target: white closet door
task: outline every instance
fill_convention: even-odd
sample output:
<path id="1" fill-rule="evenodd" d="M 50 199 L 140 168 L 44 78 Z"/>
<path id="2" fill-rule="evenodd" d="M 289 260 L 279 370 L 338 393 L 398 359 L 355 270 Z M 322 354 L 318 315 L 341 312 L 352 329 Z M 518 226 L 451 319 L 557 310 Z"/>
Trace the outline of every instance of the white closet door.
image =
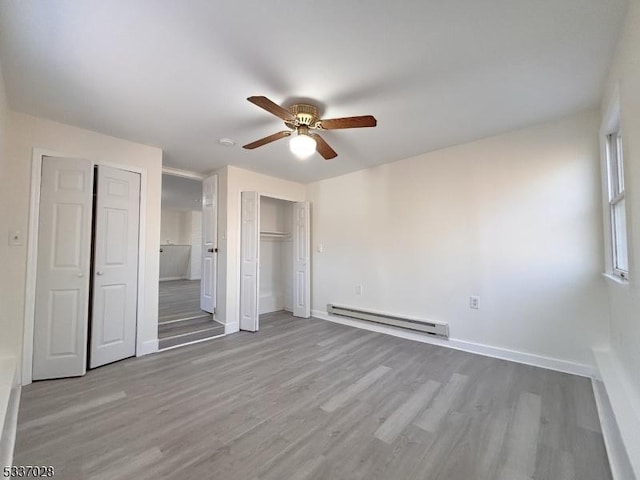
<path id="1" fill-rule="evenodd" d="M 310 206 L 309 202 L 296 202 L 294 206 L 293 233 L 293 248 L 294 252 L 293 265 L 293 315 L 297 317 L 310 318 L 310 217 L 309 219 Z"/>
<path id="2" fill-rule="evenodd" d="M 90 368 L 93 368 L 135 355 L 137 316 L 138 263 L 139 216 L 140 202 L 140 175 L 135 173 L 99 165 L 96 203 L 94 259 L 91 330 Z"/>
<path id="3" fill-rule="evenodd" d="M 216 285 L 217 263 L 217 196 L 218 176 L 214 175 L 203 179 L 202 220 L 202 232 L 203 238 L 201 284 L 201 291 L 200 308 L 204 311 L 214 314 L 214 309 L 216 305 Z"/>
<path id="4" fill-rule="evenodd" d="M 259 251 L 260 199 L 258 192 L 241 192 L 241 268 L 240 273 L 241 277 L 240 290 L 240 330 L 257 331 L 259 327 L 258 305 L 259 285 Z"/>
<path id="5" fill-rule="evenodd" d="M 38 248 L 33 357 L 33 380 L 85 375 L 86 370 L 87 338 L 91 237 L 91 226 L 93 191 L 93 167 L 90 161 L 85 160 L 44 157 L 42 167 L 39 217 Z"/>

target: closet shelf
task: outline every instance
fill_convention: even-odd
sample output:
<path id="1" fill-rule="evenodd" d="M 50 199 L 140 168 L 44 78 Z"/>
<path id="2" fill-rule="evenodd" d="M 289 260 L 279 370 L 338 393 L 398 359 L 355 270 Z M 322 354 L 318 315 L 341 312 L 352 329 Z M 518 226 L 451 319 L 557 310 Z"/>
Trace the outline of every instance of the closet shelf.
<path id="1" fill-rule="evenodd" d="M 280 238 L 287 238 L 291 235 L 290 234 L 286 232 L 270 231 L 261 231 L 260 234 L 261 237 Z"/>

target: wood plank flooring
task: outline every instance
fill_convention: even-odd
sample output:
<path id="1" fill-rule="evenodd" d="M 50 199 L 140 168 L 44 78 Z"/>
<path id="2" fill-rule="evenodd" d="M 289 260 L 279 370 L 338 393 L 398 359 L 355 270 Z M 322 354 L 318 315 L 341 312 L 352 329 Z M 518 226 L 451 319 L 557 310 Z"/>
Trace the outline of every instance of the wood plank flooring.
<path id="1" fill-rule="evenodd" d="M 192 317 L 205 314 L 200 308 L 200 280 L 172 280 L 168 281 L 159 282 L 159 322 L 174 320 L 178 318 Z"/>
<path id="2" fill-rule="evenodd" d="M 591 387 L 588 379 L 378 334 L 318 320 L 295 319 L 288 314 L 278 313 L 262 316 L 260 333 L 237 333 L 218 340 L 108 365 L 79 378 L 38 382 L 23 388 L 15 458 L 15 465 L 55 465 L 57 479 L 123 479 L 310 480 L 382 479 L 477 480 L 611 480 Z"/>
<path id="3" fill-rule="evenodd" d="M 225 331 L 225 326 L 213 320 L 213 315 L 200 309 L 200 280 L 176 280 L 160 282 L 159 291 L 159 315 L 158 330 L 159 348 L 163 349 L 223 335 Z"/>

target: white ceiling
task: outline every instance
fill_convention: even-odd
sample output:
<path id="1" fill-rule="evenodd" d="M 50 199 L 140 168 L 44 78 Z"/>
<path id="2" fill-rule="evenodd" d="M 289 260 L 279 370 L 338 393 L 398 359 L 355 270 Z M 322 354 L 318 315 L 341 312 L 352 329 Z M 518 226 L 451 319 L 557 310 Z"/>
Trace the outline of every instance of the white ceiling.
<path id="1" fill-rule="evenodd" d="M 163 148 L 166 165 L 203 173 L 227 164 L 302 182 L 334 176 L 597 107 L 608 67 L 626 9 L 627 0 L 349 0 L 134 0 L 1 0 L 0 5 L 0 57 L 12 109 Z M 284 128 L 280 120 L 246 101 L 250 95 L 264 95 L 285 107 L 297 98 L 308 98 L 321 105 L 325 118 L 371 114 L 378 118 L 378 128 L 328 131 L 322 134 L 340 156 L 327 162 L 317 155 L 301 163 L 288 152 L 287 139 L 248 152 L 240 146 Z M 217 144 L 220 137 L 232 137 L 238 144 L 231 149 Z"/>
<path id="2" fill-rule="evenodd" d="M 202 181 L 172 175 L 162 174 L 162 209 L 179 210 L 200 210 L 202 202 Z"/>

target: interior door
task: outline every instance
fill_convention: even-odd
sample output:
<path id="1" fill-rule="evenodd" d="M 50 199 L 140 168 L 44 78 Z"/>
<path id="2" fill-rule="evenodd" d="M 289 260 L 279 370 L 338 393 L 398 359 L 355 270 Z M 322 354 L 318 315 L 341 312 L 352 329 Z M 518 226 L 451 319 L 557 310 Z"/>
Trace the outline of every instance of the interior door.
<path id="1" fill-rule="evenodd" d="M 294 252 L 293 267 L 293 315 L 297 317 L 310 318 L 310 215 L 310 206 L 309 202 L 296 202 L 294 206 L 293 233 L 293 248 Z"/>
<path id="2" fill-rule="evenodd" d="M 140 175 L 132 172 L 104 166 L 98 166 L 98 174 L 95 216 L 95 232 L 91 329 L 90 367 L 94 368 L 115 361 L 134 356 L 136 352 L 139 220 L 140 206 Z"/>
<path id="3" fill-rule="evenodd" d="M 44 157 L 42 163 L 38 240 L 38 251 L 33 350 L 33 380 L 85 375 L 86 370 L 87 336 L 90 264 L 91 228 L 93 192 L 93 165 L 87 160 Z"/>
<path id="4" fill-rule="evenodd" d="M 203 245 L 202 252 L 201 293 L 200 306 L 201 310 L 208 312 L 213 313 L 216 305 L 216 286 L 217 264 L 217 196 L 218 176 L 214 175 L 203 179 L 202 218 L 202 225 Z"/>
<path id="5" fill-rule="evenodd" d="M 240 287 L 240 330 L 255 331 L 259 329 L 258 303 L 259 285 L 259 252 L 260 198 L 258 192 L 241 192 L 241 265 L 240 274 L 241 278 Z"/>

